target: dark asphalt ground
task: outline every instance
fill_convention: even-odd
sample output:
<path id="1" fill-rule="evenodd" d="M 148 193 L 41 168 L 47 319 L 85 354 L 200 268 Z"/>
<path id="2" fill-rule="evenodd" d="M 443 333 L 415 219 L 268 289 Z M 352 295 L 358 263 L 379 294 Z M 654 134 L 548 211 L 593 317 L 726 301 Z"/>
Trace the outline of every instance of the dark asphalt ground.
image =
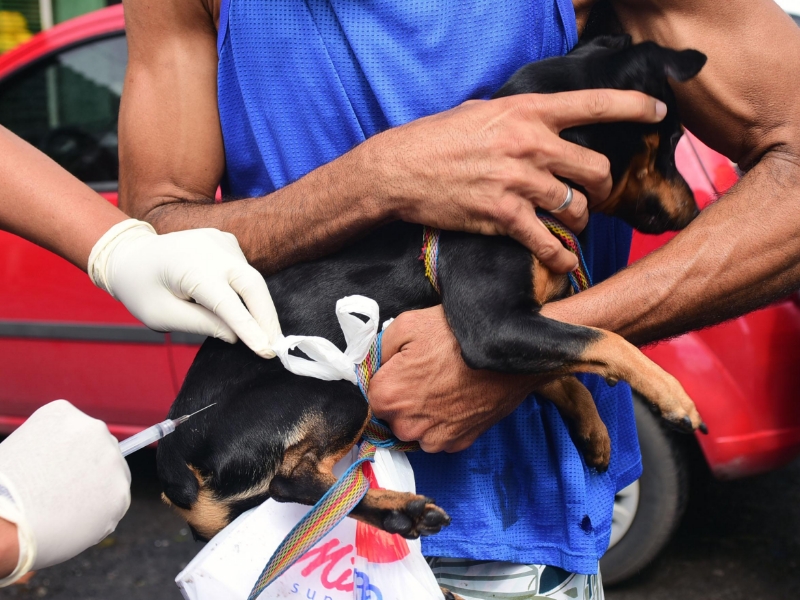
<path id="1" fill-rule="evenodd" d="M 631 582 L 605 592 L 608 600 L 753 600 L 800 597 L 800 460 L 774 473 L 735 482 L 712 482 L 693 490 L 693 502 L 676 536 L 657 562 Z M 133 456 L 130 461 L 133 478 L 133 499 L 132 508 L 109 539 L 67 563 L 36 573 L 28 583 L 0 590 L 0 598 L 46 598 L 56 600 L 110 599 L 117 600 L 180 600 L 181 596 L 173 581 L 176 574 L 200 550 L 181 520 L 161 504 L 155 473 L 155 453 L 148 450 Z"/>

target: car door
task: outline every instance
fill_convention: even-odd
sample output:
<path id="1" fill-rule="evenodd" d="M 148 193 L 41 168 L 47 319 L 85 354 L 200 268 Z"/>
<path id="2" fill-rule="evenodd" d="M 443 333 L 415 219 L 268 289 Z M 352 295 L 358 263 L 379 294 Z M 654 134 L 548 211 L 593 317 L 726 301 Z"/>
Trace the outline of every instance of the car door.
<path id="1" fill-rule="evenodd" d="M 0 232 L 0 428 L 10 430 L 40 405 L 57 398 L 66 398 L 88 413 L 108 422 L 117 433 L 125 433 L 132 427 L 147 425 L 163 418 L 174 396 L 176 381 L 170 367 L 166 336 L 143 327 L 117 301 L 93 286 L 85 274 L 62 259 L 15 236 Z M 117 117 L 127 57 L 126 40 L 122 33 L 81 41 L 37 59 L 0 81 L 0 123 L 50 156 L 54 160 L 111 201 L 116 202 L 118 171 L 117 148 Z"/>

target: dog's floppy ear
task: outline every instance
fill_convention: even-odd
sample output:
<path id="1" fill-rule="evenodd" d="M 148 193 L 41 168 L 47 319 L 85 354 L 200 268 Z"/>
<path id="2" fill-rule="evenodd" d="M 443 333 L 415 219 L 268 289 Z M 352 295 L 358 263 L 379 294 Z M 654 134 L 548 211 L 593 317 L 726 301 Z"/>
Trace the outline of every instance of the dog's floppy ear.
<path id="1" fill-rule="evenodd" d="M 680 51 L 665 48 L 661 48 L 662 52 L 662 56 L 665 72 L 668 77 L 679 82 L 683 82 L 697 75 L 707 61 L 706 55 L 696 50 L 691 49 Z"/>

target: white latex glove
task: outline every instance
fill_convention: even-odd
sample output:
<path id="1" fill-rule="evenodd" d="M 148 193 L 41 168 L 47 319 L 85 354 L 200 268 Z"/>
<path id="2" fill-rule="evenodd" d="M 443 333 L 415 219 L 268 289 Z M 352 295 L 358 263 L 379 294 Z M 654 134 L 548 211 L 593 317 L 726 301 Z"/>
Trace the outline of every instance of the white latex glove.
<path id="1" fill-rule="evenodd" d="M 159 331 L 179 331 L 212 336 L 234 344 L 239 338 L 262 358 L 274 358 L 273 343 L 282 335 L 274 305 L 263 277 L 248 264 L 234 235 L 214 229 L 197 229 L 158 235 L 149 224 L 131 219 L 116 224 L 97 241 L 89 257 L 88 272 L 94 283 L 122 302 L 131 313 L 150 328 Z"/>
<path id="2" fill-rule="evenodd" d="M 130 505 L 130 472 L 116 441 L 103 422 L 89 417 L 64 400 L 58 400 L 42 407 L 0 445 L 0 517 L 17 525 L 20 549 L 20 556 L 16 568 L 10 576 L 0 581 L 0 586 L 9 584 L 29 571 L 63 562 L 102 540 L 114 530 Z"/>

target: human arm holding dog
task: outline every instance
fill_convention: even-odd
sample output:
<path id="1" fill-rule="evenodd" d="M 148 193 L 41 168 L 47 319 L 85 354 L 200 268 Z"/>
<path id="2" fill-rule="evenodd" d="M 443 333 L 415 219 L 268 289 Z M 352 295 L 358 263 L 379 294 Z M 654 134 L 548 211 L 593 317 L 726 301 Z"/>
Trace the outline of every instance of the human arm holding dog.
<path id="1" fill-rule="evenodd" d="M 486 102 L 473 101 L 374 136 L 342 156 L 267 196 L 222 203 L 213 200 L 224 171 L 225 159 L 217 102 L 217 71 L 216 24 L 219 7 L 204 0 L 184 0 L 158 4 L 129 0 L 125 1 L 129 56 L 120 120 L 121 208 L 135 217 L 148 220 L 161 232 L 209 225 L 236 234 L 249 261 L 267 274 L 293 264 L 330 253 L 379 225 L 397 219 L 449 229 L 510 235 L 531 249 L 541 260 L 562 273 L 576 261 L 535 217 L 536 206 L 554 210 L 565 199 L 566 188 L 554 175 L 570 178 L 587 189 L 591 198 L 605 197 L 611 184 L 605 157 L 559 139 L 560 129 L 588 121 L 623 120 L 658 121 L 658 102 L 635 92 L 577 92 L 555 96 L 532 96 Z M 585 197 L 577 191 L 571 206 L 561 217 L 578 231 L 586 224 Z"/>
<path id="2" fill-rule="evenodd" d="M 614 2 L 619 18 L 636 42 L 648 38 L 666 46 L 696 48 L 708 55 L 708 62 L 697 78 L 675 87 L 684 123 L 707 144 L 731 158 L 745 170 L 744 176 L 723 198 L 703 211 L 697 219 L 662 248 L 585 293 L 545 307 L 544 313 L 556 319 L 611 329 L 640 345 L 729 319 L 783 297 L 800 288 L 800 204 L 800 68 L 800 28 L 772 2 L 697 3 L 671 0 L 662 15 L 650 15 L 647 3 Z"/>

